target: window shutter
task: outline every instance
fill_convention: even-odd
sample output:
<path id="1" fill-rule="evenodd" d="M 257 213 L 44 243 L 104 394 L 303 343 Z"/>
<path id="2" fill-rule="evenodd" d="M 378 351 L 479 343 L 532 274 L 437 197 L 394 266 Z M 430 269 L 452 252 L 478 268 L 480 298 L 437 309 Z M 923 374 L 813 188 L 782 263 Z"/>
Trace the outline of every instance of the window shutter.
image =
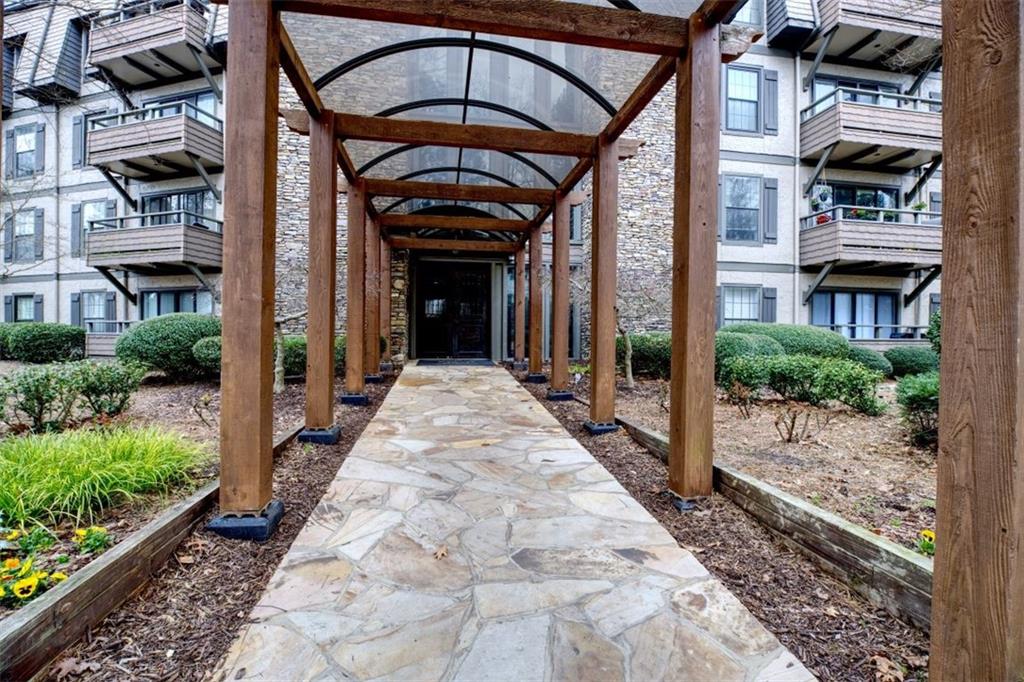
<path id="1" fill-rule="evenodd" d="M 43 322 L 43 297 L 40 293 L 34 296 L 34 322 Z"/>
<path id="2" fill-rule="evenodd" d="M 761 291 L 761 322 L 772 323 L 776 322 L 777 310 L 777 289 L 765 287 Z"/>
<path id="3" fill-rule="evenodd" d="M 929 317 L 939 311 L 941 304 L 941 293 L 934 293 L 930 294 L 929 309 Z"/>
<path id="4" fill-rule="evenodd" d="M 44 232 L 43 217 L 44 213 L 42 208 L 36 208 L 34 216 L 35 224 L 34 229 L 35 251 L 35 260 L 41 260 L 44 258 Z"/>
<path id="5" fill-rule="evenodd" d="M 70 293 L 70 304 L 71 324 L 77 326 L 83 326 L 82 318 L 81 295 L 80 293 Z"/>
<path id="6" fill-rule="evenodd" d="M 84 161 L 84 115 L 73 116 L 72 133 L 73 138 L 72 143 L 72 164 L 73 168 L 82 168 Z"/>
<path id="7" fill-rule="evenodd" d="M 8 215 L 4 221 L 4 258 L 5 262 L 13 262 L 14 244 L 13 221 L 13 215 Z"/>
<path id="8" fill-rule="evenodd" d="M 721 328 L 723 323 L 723 311 L 722 290 L 722 286 L 716 286 L 716 300 L 715 304 L 716 314 L 716 329 Z"/>
<path id="9" fill-rule="evenodd" d="M 12 295 L 6 295 L 4 298 L 4 322 L 14 322 L 14 304 Z"/>
<path id="10" fill-rule="evenodd" d="M 73 205 L 71 209 L 71 253 L 72 257 L 80 257 L 82 253 L 83 223 L 82 225 L 82 204 L 78 203 Z"/>
<path id="11" fill-rule="evenodd" d="M 117 200 L 107 200 L 106 204 L 105 215 L 108 218 L 112 218 L 116 216 L 117 212 Z"/>
<path id="12" fill-rule="evenodd" d="M 5 141 L 5 178 L 14 178 L 16 150 L 15 143 L 15 133 L 13 129 L 6 132 Z"/>
<path id="13" fill-rule="evenodd" d="M 779 107 L 778 98 L 778 72 L 774 70 L 765 70 L 763 73 L 764 85 L 762 131 L 765 135 L 778 135 L 778 111 Z"/>
<path id="14" fill-rule="evenodd" d="M 38 174 L 45 170 L 45 124 L 39 123 L 36 128 L 35 161 L 35 170 Z"/>
<path id="15" fill-rule="evenodd" d="M 105 320 L 116 320 L 116 294 L 113 292 L 107 292 L 105 302 Z"/>
<path id="16" fill-rule="evenodd" d="M 942 192 L 929 192 L 929 211 L 941 213 L 942 211 Z"/>
<path id="17" fill-rule="evenodd" d="M 719 199 L 718 204 L 718 224 L 717 239 L 720 243 L 723 239 L 725 218 L 725 200 L 723 192 L 723 176 L 719 174 L 718 181 L 718 195 Z"/>
<path id="18" fill-rule="evenodd" d="M 762 217 L 763 223 L 763 242 L 769 244 L 776 244 L 778 240 L 778 182 L 777 178 L 762 178 L 763 196 Z"/>

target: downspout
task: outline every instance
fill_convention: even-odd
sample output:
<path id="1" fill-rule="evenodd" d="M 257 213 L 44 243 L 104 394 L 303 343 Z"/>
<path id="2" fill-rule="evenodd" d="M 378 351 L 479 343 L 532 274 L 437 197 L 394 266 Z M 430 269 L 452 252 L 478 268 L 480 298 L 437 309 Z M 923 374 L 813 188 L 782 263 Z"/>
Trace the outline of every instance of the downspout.
<path id="1" fill-rule="evenodd" d="M 793 252 L 794 256 L 793 289 L 793 323 L 800 324 L 803 305 L 800 283 L 800 246 L 801 226 L 800 219 L 802 195 L 801 189 L 800 136 L 800 113 L 802 106 L 800 99 L 802 91 L 800 86 L 801 78 L 801 53 L 797 50 L 794 61 L 794 109 L 795 113 L 793 117 L 794 135 L 794 152 L 796 159 L 793 175 L 793 200 L 794 212 L 793 217 L 794 233 Z"/>

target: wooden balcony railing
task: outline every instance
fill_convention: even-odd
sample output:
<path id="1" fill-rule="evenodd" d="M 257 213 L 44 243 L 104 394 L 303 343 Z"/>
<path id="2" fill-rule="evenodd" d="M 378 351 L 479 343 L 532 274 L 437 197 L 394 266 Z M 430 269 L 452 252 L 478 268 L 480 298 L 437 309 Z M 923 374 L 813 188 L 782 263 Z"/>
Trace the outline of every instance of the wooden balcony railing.
<path id="1" fill-rule="evenodd" d="M 941 214 L 933 212 L 841 205 L 817 211 L 800 219 L 800 258 L 802 267 L 819 266 L 830 262 L 847 263 L 873 263 L 927 267 L 941 264 L 942 244 Z"/>
<path id="2" fill-rule="evenodd" d="M 199 270 L 216 271 L 222 267 L 222 222 L 193 212 L 181 210 L 108 218 L 90 221 L 86 234 L 86 261 L 89 266 L 145 272 L 155 274 L 169 274 Z"/>

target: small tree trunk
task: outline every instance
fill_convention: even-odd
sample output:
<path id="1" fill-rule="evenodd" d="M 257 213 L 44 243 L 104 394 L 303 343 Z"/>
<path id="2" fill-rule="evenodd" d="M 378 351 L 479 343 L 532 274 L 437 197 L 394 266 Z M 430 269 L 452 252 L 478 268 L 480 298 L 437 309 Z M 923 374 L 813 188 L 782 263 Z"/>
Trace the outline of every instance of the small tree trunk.
<path id="1" fill-rule="evenodd" d="M 285 354 L 282 324 L 278 323 L 275 326 L 275 356 L 274 379 L 273 392 L 276 394 L 281 393 L 285 387 L 285 375 L 284 360 Z"/>
<path id="2" fill-rule="evenodd" d="M 633 390 L 635 387 L 632 364 L 632 349 L 631 340 L 627 331 L 622 323 L 617 306 L 615 312 L 617 329 L 623 339 L 624 351 L 624 360 L 625 386 L 628 390 Z"/>

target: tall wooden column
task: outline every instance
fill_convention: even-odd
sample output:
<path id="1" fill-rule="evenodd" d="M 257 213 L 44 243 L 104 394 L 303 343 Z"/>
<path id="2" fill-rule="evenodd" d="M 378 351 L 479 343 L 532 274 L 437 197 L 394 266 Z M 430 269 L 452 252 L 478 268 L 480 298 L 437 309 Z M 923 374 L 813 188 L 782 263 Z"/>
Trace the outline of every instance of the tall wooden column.
<path id="1" fill-rule="evenodd" d="M 226 83 L 232 95 L 227 101 L 225 136 L 225 224 L 223 232 L 224 268 L 222 290 L 222 382 L 220 426 L 221 471 L 220 506 L 225 515 L 211 523 L 211 528 L 230 537 L 265 539 L 273 532 L 284 506 L 278 501 L 272 503 L 273 379 L 273 336 L 275 305 L 275 266 L 278 92 L 279 80 L 279 22 L 269 2 L 240 3 L 229 16 L 229 41 L 247 58 L 229 63 Z M 233 515 L 257 515 L 243 520 Z"/>
<path id="2" fill-rule="evenodd" d="M 593 171 L 591 281 L 591 376 L 590 419 L 584 425 L 592 433 L 604 433 L 615 430 L 615 345 L 616 270 L 618 187 L 618 142 L 601 139 L 599 143 Z"/>
<path id="3" fill-rule="evenodd" d="M 931 680 L 1024 680 L 1024 390 L 1024 234 L 1020 220 L 1024 212 L 1024 172 L 1020 160 L 1024 106 L 1022 37 L 1024 4 L 1021 0 L 945 0 L 943 7 L 943 271 L 941 385 L 938 470 L 936 554 L 932 609 L 930 672 Z"/>
<path id="4" fill-rule="evenodd" d="M 546 377 L 543 373 L 543 302 L 542 283 L 543 253 L 542 230 L 541 226 L 536 226 L 530 235 L 529 244 L 529 337 L 528 370 L 526 381 L 530 383 L 542 383 L 546 381 Z"/>
<path id="5" fill-rule="evenodd" d="M 526 286 L 525 250 L 521 248 L 514 253 L 514 358 L 513 368 L 519 370 L 526 369 L 525 363 L 526 351 L 525 347 L 526 341 L 526 330 L 525 326 L 526 310 L 525 306 Z"/>
<path id="6" fill-rule="evenodd" d="M 336 305 L 337 198 L 338 194 L 337 179 L 336 147 L 333 112 L 324 111 L 318 119 L 310 119 L 309 214 L 309 256 L 307 297 L 307 367 L 305 429 L 299 436 L 300 441 L 323 443 L 337 443 L 340 430 L 334 421 L 334 348 Z"/>
<path id="7" fill-rule="evenodd" d="M 365 334 L 364 325 L 366 226 L 367 220 L 365 187 L 363 181 L 359 180 L 349 186 L 347 210 L 347 255 L 346 356 L 345 391 L 341 401 L 345 404 L 366 404 L 364 365 L 364 346 Z"/>
<path id="8" fill-rule="evenodd" d="M 364 363 L 365 381 L 376 384 L 382 380 L 379 372 L 380 358 L 380 249 L 381 242 L 379 225 L 375 219 L 367 219 L 366 224 L 365 259 L 365 318 Z"/>
<path id="9" fill-rule="evenodd" d="M 391 288 L 392 284 L 391 269 L 391 249 L 388 241 L 380 240 L 380 280 L 379 303 L 380 325 L 380 335 L 384 340 L 384 349 L 381 360 L 381 366 L 390 368 L 392 363 L 391 344 Z"/>
<path id="10" fill-rule="evenodd" d="M 719 128 L 719 100 L 720 60 L 718 26 L 709 27 L 696 15 L 690 19 L 690 41 L 685 58 L 677 60 L 676 87 L 676 122 L 674 223 L 673 232 L 672 338 L 669 439 L 669 488 L 682 497 L 711 495 L 713 464 L 714 344 Z"/>
<path id="11" fill-rule="evenodd" d="M 555 198 L 553 214 L 552 265 L 551 372 L 550 387 L 547 397 L 551 400 L 571 400 L 573 395 L 569 388 L 568 364 L 569 348 L 569 320 L 570 314 L 569 281 L 570 262 L 569 255 L 570 225 L 570 205 L 568 196 L 558 193 Z"/>

